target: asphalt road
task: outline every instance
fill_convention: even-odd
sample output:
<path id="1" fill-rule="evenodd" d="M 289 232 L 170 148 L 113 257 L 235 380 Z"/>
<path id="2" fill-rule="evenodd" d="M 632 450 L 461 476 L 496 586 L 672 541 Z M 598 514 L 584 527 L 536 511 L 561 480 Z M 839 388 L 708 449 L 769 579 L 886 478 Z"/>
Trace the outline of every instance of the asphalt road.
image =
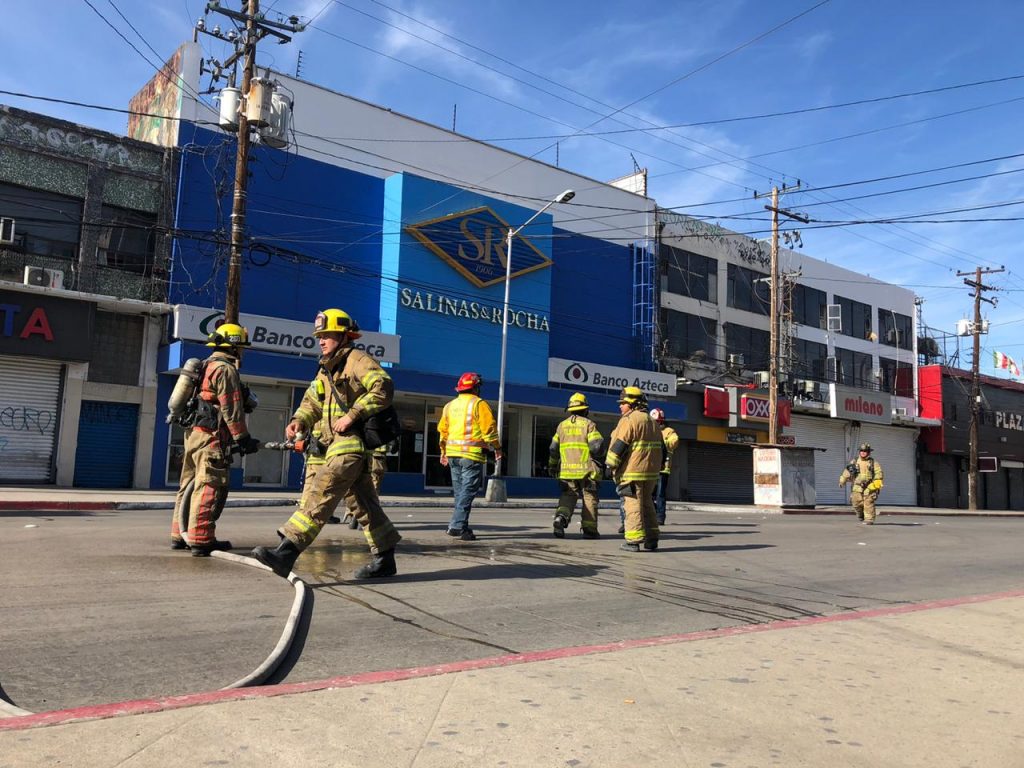
<path id="1" fill-rule="evenodd" d="M 368 557 L 361 532 L 330 525 L 295 568 L 313 588 L 314 600 L 302 638 L 282 677 L 292 682 L 352 673 L 425 665 L 536 650 L 610 642 L 912 602 L 1019 589 L 1024 581 L 1020 541 L 1024 519 L 885 517 L 873 528 L 857 526 L 852 517 L 676 514 L 669 518 L 658 553 L 621 553 L 614 518 L 602 517 L 604 540 L 583 540 L 575 520 L 565 540 L 550 536 L 550 510 L 477 510 L 471 520 L 480 540 L 462 543 L 445 537 L 446 510 L 392 507 L 388 511 L 402 532 L 398 577 L 380 582 L 353 582 L 349 576 Z M 37 711 L 217 689 L 253 670 L 276 643 L 293 599 L 292 587 L 277 577 L 217 559 L 199 559 L 167 549 L 169 511 L 125 511 L 52 515 L 0 513 L 0 687 L 17 706 Z M 217 531 L 244 553 L 255 544 L 270 544 L 290 508 L 228 509 Z"/>

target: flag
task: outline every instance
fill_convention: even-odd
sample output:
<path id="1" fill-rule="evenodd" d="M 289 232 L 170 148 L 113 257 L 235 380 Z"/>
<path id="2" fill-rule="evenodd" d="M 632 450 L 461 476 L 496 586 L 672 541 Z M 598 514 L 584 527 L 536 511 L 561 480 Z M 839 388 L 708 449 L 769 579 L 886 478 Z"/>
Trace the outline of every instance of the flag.
<path id="1" fill-rule="evenodd" d="M 1006 369 L 1012 377 L 1021 378 L 1021 372 L 1014 360 L 1008 356 L 998 351 L 993 351 L 994 363 L 994 367 L 998 369 Z"/>

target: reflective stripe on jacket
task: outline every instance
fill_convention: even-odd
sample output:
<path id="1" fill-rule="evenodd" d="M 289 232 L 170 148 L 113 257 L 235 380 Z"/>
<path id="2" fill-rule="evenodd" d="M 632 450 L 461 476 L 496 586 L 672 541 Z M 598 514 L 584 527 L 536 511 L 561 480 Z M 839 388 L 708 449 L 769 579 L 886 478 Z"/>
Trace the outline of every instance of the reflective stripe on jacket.
<path id="1" fill-rule="evenodd" d="M 619 483 L 645 481 L 657 479 L 662 463 L 662 442 L 657 423 L 643 410 L 637 409 L 629 412 L 621 417 L 609 439 L 609 446 L 605 462 L 608 467 L 614 470 L 615 479 Z"/>
<path id="2" fill-rule="evenodd" d="M 318 428 L 323 442 L 329 443 L 325 458 L 341 454 L 360 453 L 365 451 L 360 431 L 352 427 L 343 434 L 335 434 L 332 424 L 348 413 L 357 421 L 361 421 L 389 406 L 393 398 L 393 382 L 372 356 L 346 345 L 329 358 L 321 359 L 321 369 L 307 390 L 299 407 L 293 415 L 293 419 L 299 422 L 311 433 L 315 434 Z M 323 394 L 320 398 L 321 385 Z"/>
<path id="3" fill-rule="evenodd" d="M 600 456 L 603 443 L 603 439 L 595 423 L 585 416 L 572 414 L 558 425 L 549 448 L 549 466 L 558 468 L 558 478 L 564 480 L 595 479 L 599 478 L 599 469 L 593 458 Z"/>
<path id="4" fill-rule="evenodd" d="M 457 397 L 446 404 L 438 427 L 441 454 L 450 457 L 461 457 L 480 462 L 486 461 L 486 447 L 499 448 L 497 429 L 493 414 L 488 403 L 472 393 L 459 393 Z"/>

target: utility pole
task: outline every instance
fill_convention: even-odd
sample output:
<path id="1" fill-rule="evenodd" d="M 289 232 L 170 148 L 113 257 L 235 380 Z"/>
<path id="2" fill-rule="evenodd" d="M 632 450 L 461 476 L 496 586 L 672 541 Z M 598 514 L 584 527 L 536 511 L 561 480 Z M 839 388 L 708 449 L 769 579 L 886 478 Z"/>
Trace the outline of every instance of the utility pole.
<path id="1" fill-rule="evenodd" d="M 220 72 L 236 65 L 239 59 L 243 59 L 240 108 L 237 115 L 238 135 L 231 226 L 231 241 L 226 290 L 225 322 L 237 324 L 239 313 L 241 271 L 246 211 L 249 155 L 251 140 L 248 110 L 256 64 L 256 46 L 259 41 L 269 35 L 277 36 L 279 44 L 288 42 L 292 39 L 280 31 L 299 32 L 306 27 L 294 15 L 286 22 L 270 22 L 259 12 L 259 0 L 246 0 L 244 11 L 235 11 L 221 7 L 220 0 L 209 0 L 205 10 L 229 17 L 236 25 L 244 22 L 244 31 L 240 37 L 233 31 L 224 36 L 218 27 L 208 31 L 204 22 L 196 30 L 235 44 L 235 52 L 221 64 L 215 61 L 215 80 Z M 268 94 L 261 89 L 261 98 L 268 98 Z"/>
<path id="2" fill-rule="evenodd" d="M 793 187 L 784 187 L 773 186 L 771 192 L 771 204 L 764 207 L 772 213 L 772 233 L 770 255 L 770 337 L 769 360 L 769 445 L 778 445 L 778 400 L 780 336 L 779 277 L 778 252 L 779 248 L 779 215 L 805 223 L 810 222 L 808 217 L 779 208 L 779 194 L 800 189 L 800 183 Z M 755 199 L 766 196 L 755 194 Z"/>
<path id="3" fill-rule="evenodd" d="M 982 283 L 982 275 L 1003 272 L 1004 268 L 994 269 L 984 269 L 977 267 L 974 273 L 974 281 L 966 278 L 973 273 L 967 272 L 958 272 L 957 276 L 965 277 L 964 284 L 974 288 L 974 315 L 972 331 L 973 339 L 972 380 L 970 410 L 969 445 L 968 510 L 977 510 L 978 467 L 978 435 L 980 408 L 980 338 L 982 331 L 981 302 L 985 301 L 994 306 L 997 300 L 981 296 L 983 291 L 998 290 L 991 286 L 987 286 Z"/>

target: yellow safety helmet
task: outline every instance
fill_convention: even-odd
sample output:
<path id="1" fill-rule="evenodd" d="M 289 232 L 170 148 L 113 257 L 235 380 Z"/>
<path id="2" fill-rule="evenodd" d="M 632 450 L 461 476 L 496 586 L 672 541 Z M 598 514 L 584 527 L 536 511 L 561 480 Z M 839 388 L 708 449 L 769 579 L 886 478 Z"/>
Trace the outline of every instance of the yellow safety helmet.
<path id="1" fill-rule="evenodd" d="M 232 323 L 223 323 L 209 334 L 206 346 L 221 349 L 228 349 L 236 347 L 246 347 L 251 345 L 247 329 L 238 324 Z"/>
<path id="2" fill-rule="evenodd" d="M 640 388 L 633 386 L 627 386 L 622 389 L 618 401 L 619 404 L 626 403 L 634 407 L 642 406 L 646 408 L 647 400 L 646 396 Z"/>
<path id="3" fill-rule="evenodd" d="M 589 404 L 584 394 L 580 393 L 574 393 L 569 399 L 566 411 L 570 413 L 575 413 L 584 412 L 589 410 Z"/>
<path id="4" fill-rule="evenodd" d="M 314 336 L 318 337 L 327 333 L 347 333 L 350 339 L 360 338 L 361 334 L 358 324 L 343 310 L 334 308 L 324 310 L 318 313 L 314 321 Z"/>

